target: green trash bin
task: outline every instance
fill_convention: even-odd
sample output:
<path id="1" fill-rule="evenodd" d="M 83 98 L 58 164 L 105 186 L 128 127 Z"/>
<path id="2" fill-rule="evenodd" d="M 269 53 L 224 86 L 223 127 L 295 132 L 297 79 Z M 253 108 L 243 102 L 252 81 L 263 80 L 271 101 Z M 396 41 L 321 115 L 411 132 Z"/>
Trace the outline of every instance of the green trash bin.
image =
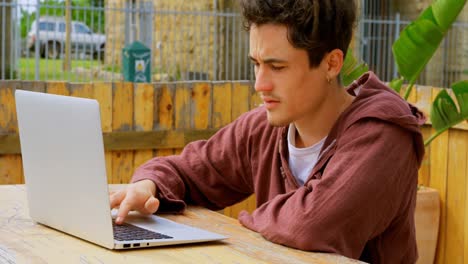
<path id="1" fill-rule="evenodd" d="M 151 82 L 151 50 L 142 43 L 137 40 L 129 45 L 125 46 L 122 51 L 123 75 L 125 81 L 134 82 Z"/>

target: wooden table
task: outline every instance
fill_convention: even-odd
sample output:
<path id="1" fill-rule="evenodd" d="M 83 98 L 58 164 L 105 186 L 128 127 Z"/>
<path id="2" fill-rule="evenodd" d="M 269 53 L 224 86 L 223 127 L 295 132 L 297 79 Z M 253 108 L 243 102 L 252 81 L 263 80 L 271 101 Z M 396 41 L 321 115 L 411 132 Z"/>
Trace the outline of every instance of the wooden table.
<path id="1" fill-rule="evenodd" d="M 236 220 L 206 209 L 197 207 L 191 207 L 182 215 L 171 215 L 167 218 L 222 234 L 230 237 L 222 242 L 215 242 L 177 246 L 171 246 L 121 251 L 112 251 L 35 223 L 29 218 L 24 185 L 0 185 L 0 263 L 204 263 L 324 263 L 360 263 L 338 255 L 300 251 L 272 243 L 266 240 L 262 236 L 243 227 Z"/>

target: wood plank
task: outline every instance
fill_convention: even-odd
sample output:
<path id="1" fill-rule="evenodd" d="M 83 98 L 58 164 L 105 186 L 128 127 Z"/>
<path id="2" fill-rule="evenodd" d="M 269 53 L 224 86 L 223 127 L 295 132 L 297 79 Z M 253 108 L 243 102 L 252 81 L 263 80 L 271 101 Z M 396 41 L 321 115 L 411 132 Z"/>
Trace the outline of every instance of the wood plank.
<path id="1" fill-rule="evenodd" d="M 161 150 L 178 148 L 179 149 L 183 148 L 186 144 L 196 140 L 207 139 L 213 135 L 218 130 L 214 129 L 198 130 L 188 129 L 186 130 L 176 130 L 146 131 L 125 131 L 107 132 L 103 133 L 104 147 L 106 151 L 144 150 L 155 149 Z M 0 134 L 0 154 L 20 154 L 21 152 L 18 134 Z"/>
<path id="2" fill-rule="evenodd" d="M 107 133 L 104 134 L 104 141 L 105 147 L 109 150 L 133 150 L 156 149 L 167 149 L 182 148 L 191 141 L 202 139 L 206 139 L 213 135 L 217 130 L 213 129 L 201 130 L 191 130 L 178 130 L 176 131 L 172 130 L 150 131 L 127 131 Z"/>
<path id="3" fill-rule="evenodd" d="M 428 119 L 427 121 L 430 125 L 430 118 L 429 120 L 430 111 L 432 103 L 432 88 L 427 86 L 417 86 L 416 91 L 417 89 L 417 95 L 416 102 L 413 104 L 416 106 L 423 112 Z"/>
<path id="4" fill-rule="evenodd" d="M 414 104 L 416 103 L 417 99 L 418 85 L 415 85 L 412 90 L 407 100 L 409 103 Z M 402 89 L 403 92 L 407 90 L 405 89 L 408 87 L 404 87 L 404 89 Z"/>
<path id="5" fill-rule="evenodd" d="M 228 82 L 224 83 L 220 82 L 213 85 L 213 100 L 212 126 L 214 129 L 218 129 L 228 124 L 232 121 L 231 117 L 232 99 L 232 84 Z"/>
<path id="6" fill-rule="evenodd" d="M 232 97 L 232 83 L 224 83 L 220 82 L 213 85 L 213 106 L 212 123 L 214 128 L 220 128 L 230 123 L 232 119 L 231 120 Z M 227 216 L 233 217 L 232 212 L 232 207 L 226 207 L 220 212 Z"/>
<path id="7" fill-rule="evenodd" d="M 466 169 L 465 176 L 465 182 L 466 180 L 465 187 L 465 207 L 460 210 L 463 210 L 465 214 L 464 219 L 464 228 L 463 232 L 464 236 L 463 240 L 464 244 L 463 247 L 464 247 L 463 251 L 464 259 L 464 264 L 468 264 L 468 179 L 467 181 L 468 176 L 468 153 L 466 159 L 464 162 L 467 167 Z"/>
<path id="8" fill-rule="evenodd" d="M 250 102 L 251 96 L 250 84 L 247 82 L 234 82 L 232 88 L 232 106 L 231 119 L 234 120 L 242 114 L 248 111 L 251 106 Z M 254 194 L 243 201 L 236 204 L 225 209 L 225 214 L 233 218 L 237 218 L 239 213 L 243 210 L 248 210 L 246 211 L 252 212 L 256 207 Z"/>
<path id="9" fill-rule="evenodd" d="M 259 94 L 255 91 L 254 84 L 255 83 L 248 83 L 251 96 L 250 101 L 250 109 L 253 109 L 258 107 L 262 105 L 263 103 L 263 102 Z"/>
<path id="10" fill-rule="evenodd" d="M 413 104 L 416 106 L 422 111 L 429 121 L 430 107 L 432 99 L 432 88 L 425 86 L 417 86 L 416 89 L 417 93 L 416 94 L 416 100 Z M 420 168 L 418 172 L 418 184 L 426 186 L 430 186 L 430 153 L 431 149 L 429 145 L 425 149 L 425 154 Z M 432 131 L 430 127 L 426 125 L 421 128 L 424 141 L 430 137 Z"/>
<path id="11" fill-rule="evenodd" d="M 440 221 L 439 236 L 436 255 L 436 263 L 441 264 L 446 263 L 445 259 L 447 227 L 446 217 L 447 213 L 446 207 L 447 201 L 447 181 L 448 149 L 448 132 L 445 132 L 436 138 L 431 144 L 430 159 L 431 163 L 430 170 L 430 187 L 439 191 L 441 200 Z M 441 90 L 437 88 L 433 88 L 432 94 L 434 99 L 436 94 Z M 431 133 L 436 133 L 433 128 Z"/>
<path id="12" fill-rule="evenodd" d="M 191 96 L 191 123 L 192 123 L 191 127 L 200 130 L 207 129 L 211 124 L 211 96 L 212 92 L 211 86 L 207 83 L 198 83 L 194 84 Z"/>
<path id="13" fill-rule="evenodd" d="M 449 135 L 449 151 L 447 187 L 447 192 L 446 211 L 447 215 L 446 226 L 446 244 L 445 259 L 455 264 L 458 263 L 463 264 L 464 252 L 464 233 L 465 211 L 460 209 L 465 207 L 466 192 L 467 156 L 468 146 L 467 142 L 468 138 L 467 133 L 463 131 L 450 130 Z"/>
<path id="14" fill-rule="evenodd" d="M 175 94 L 175 129 L 189 129 L 190 127 L 191 108 L 190 104 L 191 98 L 192 84 L 186 83 L 176 83 Z M 175 154 L 181 153 L 182 149 L 174 149 Z"/>
<path id="15" fill-rule="evenodd" d="M 19 137 L 19 135 L 17 134 L 0 132 L 0 155 L 16 154 L 20 154 L 21 152 Z M 0 131 L 4 129 L 0 127 Z M 1 116 L 3 115 L 3 111 L 0 115 Z"/>
<path id="16" fill-rule="evenodd" d="M 47 83 L 40 81 L 21 81 L 17 88 L 17 89 L 22 90 L 38 92 L 42 92 L 42 93 L 46 92 L 46 87 Z"/>
<path id="17" fill-rule="evenodd" d="M 107 249 L 47 227 L 34 223 L 28 215 L 25 185 L 6 185 L 0 187 L 0 222 L 2 226 L 0 230 L 0 259 L 10 263 L 126 263 L 174 263 L 231 264 L 236 263 L 243 264 L 250 263 L 261 264 L 265 263 L 274 264 L 292 263 L 296 264 L 353 263 L 362 263 L 335 254 L 331 254 L 302 251 L 270 242 L 265 239 L 258 233 L 252 231 L 240 225 L 238 221 L 209 210 L 199 207 L 189 206 L 184 214 L 167 214 L 163 216 L 174 221 L 200 228 L 227 236 L 225 242 L 218 242 L 180 246 L 170 246 L 162 248 L 117 251 Z M 113 190 L 125 188 L 127 186 L 115 186 L 111 185 L 108 189 Z"/>
<path id="18" fill-rule="evenodd" d="M 93 98 L 94 96 L 93 85 L 90 83 L 69 83 L 68 85 L 68 89 L 70 93 L 69 95 L 71 96 L 83 98 Z"/>
<path id="19" fill-rule="evenodd" d="M 428 186 L 430 185 L 430 166 L 431 164 L 430 159 L 430 155 L 431 149 L 428 145 L 425 149 L 425 154 L 423 158 L 421 166 L 418 172 L 418 183 L 419 185 Z M 422 129 L 423 138 L 426 139 L 430 137 L 432 131 L 430 126 L 423 126 Z"/>
<path id="20" fill-rule="evenodd" d="M 101 117 L 101 125 L 103 133 L 108 133 L 112 132 L 112 108 L 113 100 L 112 95 L 113 97 L 112 83 L 107 83 L 96 82 L 94 85 L 94 98 L 99 102 Z M 106 171 L 108 183 L 112 183 L 112 177 L 113 173 L 112 168 L 112 151 L 107 150 L 105 153 L 106 167 Z"/>
<path id="21" fill-rule="evenodd" d="M 68 88 L 68 84 L 64 82 L 48 82 L 47 84 L 46 91 L 47 93 L 52 94 L 62 95 L 69 96 L 70 94 L 70 92 Z"/>
<path id="22" fill-rule="evenodd" d="M 257 208 L 256 199 L 256 195 L 254 194 L 250 196 L 245 200 L 246 207 L 243 209 L 251 213 Z"/>
<path id="23" fill-rule="evenodd" d="M 175 92 L 174 85 L 169 83 L 162 83 L 156 86 L 155 99 L 155 116 L 155 120 L 154 124 L 156 130 L 168 130 L 173 129 L 174 125 L 174 102 Z M 154 151 L 155 156 L 168 156 L 174 154 L 174 149 L 161 149 Z"/>
<path id="24" fill-rule="evenodd" d="M 135 116 L 134 131 L 153 131 L 154 111 L 154 89 L 153 85 L 145 83 L 139 83 L 141 84 L 136 84 L 135 93 L 134 108 Z M 136 168 L 153 157 L 153 152 L 152 148 L 147 150 L 139 150 L 135 151 L 134 156 L 134 168 Z"/>
<path id="25" fill-rule="evenodd" d="M 16 89 L 19 85 L 19 83 L 15 81 L 2 81 L 0 84 L 0 135 L 6 135 L 18 133 L 18 128 L 16 110 L 16 105 L 14 95 Z M 22 165 L 21 156 L 13 154 L 9 155 L 0 155 L 0 184 L 13 184 L 24 183 L 24 179 Z"/>
<path id="26" fill-rule="evenodd" d="M 113 117 L 112 125 L 113 131 L 130 131 L 133 127 L 133 102 L 134 88 L 132 83 L 124 83 L 120 82 L 114 84 L 113 91 L 113 110 L 112 119 Z M 128 183 L 130 180 L 133 173 L 133 151 L 116 151 L 113 153 L 112 166 L 112 183 Z"/>
<path id="27" fill-rule="evenodd" d="M 250 105 L 250 90 L 249 83 L 247 82 L 233 82 L 232 101 L 232 109 L 231 116 L 232 120 L 234 120 L 242 114 L 248 111 L 249 111 Z"/>
<path id="28" fill-rule="evenodd" d="M 212 115 L 212 127 L 215 129 L 219 129 L 231 122 L 232 92 L 232 84 L 229 82 L 217 82 L 213 84 Z M 227 216 L 231 216 L 232 211 L 230 206 L 218 212 Z"/>

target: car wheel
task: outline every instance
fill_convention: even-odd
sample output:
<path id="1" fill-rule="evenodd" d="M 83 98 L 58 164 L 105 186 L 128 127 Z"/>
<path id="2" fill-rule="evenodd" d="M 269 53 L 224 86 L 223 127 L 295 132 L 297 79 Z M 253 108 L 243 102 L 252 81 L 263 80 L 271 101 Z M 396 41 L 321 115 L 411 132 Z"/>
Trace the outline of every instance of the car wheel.
<path id="1" fill-rule="evenodd" d="M 52 59 L 58 59 L 60 56 L 60 46 L 58 43 L 54 42 L 49 42 L 47 47 L 46 54 L 47 58 Z"/>
<path id="2" fill-rule="evenodd" d="M 42 58 L 46 58 L 46 48 L 43 46 L 42 46 L 39 51 L 40 57 Z"/>
<path id="3" fill-rule="evenodd" d="M 102 51 L 95 51 L 93 54 L 93 58 L 94 60 L 98 60 L 103 63 L 104 61 L 104 52 Z"/>

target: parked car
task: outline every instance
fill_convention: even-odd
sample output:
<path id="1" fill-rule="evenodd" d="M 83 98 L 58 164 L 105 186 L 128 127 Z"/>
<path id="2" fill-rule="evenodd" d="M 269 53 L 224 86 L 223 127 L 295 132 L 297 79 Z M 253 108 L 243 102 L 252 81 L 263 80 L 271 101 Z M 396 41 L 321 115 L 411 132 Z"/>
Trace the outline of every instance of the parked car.
<path id="1" fill-rule="evenodd" d="M 65 49 L 66 32 L 65 19 L 60 17 L 41 17 L 38 24 L 37 20 L 33 22 L 30 30 L 27 36 L 27 48 L 32 51 L 35 51 L 35 47 L 36 41 L 39 41 L 39 50 L 41 57 L 45 57 L 53 59 L 60 58 L 60 55 L 64 53 Z M 103 58 L 106 39 L 105 35 L 94 33 L 88 26 L 81 22 L 77 21 L 71 21 L 71 52 L 80 54 L 82 53 L 92 55 L 94 59 Z"/>

